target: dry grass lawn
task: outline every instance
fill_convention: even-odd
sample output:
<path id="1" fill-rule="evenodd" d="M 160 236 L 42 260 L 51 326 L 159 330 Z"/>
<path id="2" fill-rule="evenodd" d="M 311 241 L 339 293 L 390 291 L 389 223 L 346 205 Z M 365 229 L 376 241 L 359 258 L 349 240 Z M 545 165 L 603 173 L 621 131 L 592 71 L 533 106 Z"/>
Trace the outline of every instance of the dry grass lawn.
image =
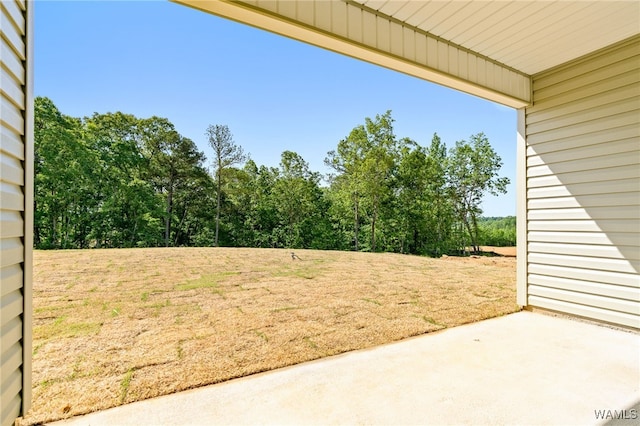
<path id="1" fill-rule="evenodd" d="M 515 258 L 491 257 L 433 259 L 406 255 L 301 250 L 296 252 L 302 259 L 293 261 L 288 251 L 272 249 L 185 248 L 159 249 L 36 251 L 34 272 L 33 375 L 33 405 L 23 424 L 46 422 L 345 352 L 368 347 L 516 311 L 515 292 Z"/>

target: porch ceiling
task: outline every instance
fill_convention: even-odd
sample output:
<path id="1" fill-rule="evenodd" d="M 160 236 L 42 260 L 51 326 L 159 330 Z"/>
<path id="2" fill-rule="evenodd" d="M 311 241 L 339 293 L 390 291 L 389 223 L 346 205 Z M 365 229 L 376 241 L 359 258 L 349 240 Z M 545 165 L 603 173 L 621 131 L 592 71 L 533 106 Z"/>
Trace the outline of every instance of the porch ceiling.
<path id="1" fill-rule="evenodd" d="M 374 0 L 349 0 L 347 2 L 356 3 L 367 9 L 451 42 L 529 75 L 546 70 L 640 33 L 640 1 L 512 1 Z"/>
<path id="2" fill-rule="evenodd" d="M 283 35 L 516 108 L 521 108 L 531 104 L 531 76 L 585 55 L 640 33 L 640 1 L 587 1 L 559 0 L 553 1 L 367 0 L 171 0 L 194 8 Z"/>

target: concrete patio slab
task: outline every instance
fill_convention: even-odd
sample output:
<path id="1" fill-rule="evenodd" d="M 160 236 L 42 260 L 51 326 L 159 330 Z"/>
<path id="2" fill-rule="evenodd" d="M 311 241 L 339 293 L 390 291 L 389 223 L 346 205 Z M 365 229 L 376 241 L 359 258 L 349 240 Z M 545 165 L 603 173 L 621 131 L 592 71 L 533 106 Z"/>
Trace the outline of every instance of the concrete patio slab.
<path id="1" fill-rule="evenodd" d="M 321 425 L 364 424 L 370 425 L 457 424 L 580 424 L 603 424 L 615 417 L 622 417 L 619 424 L 640 424 L 640 334 L 541 313 L 520 312 L 515 314 L 458 327 L 366 350 L 357 351 L 202 388 L 139 402 L 55 423 L 59 425 L 271 425 Z"/>

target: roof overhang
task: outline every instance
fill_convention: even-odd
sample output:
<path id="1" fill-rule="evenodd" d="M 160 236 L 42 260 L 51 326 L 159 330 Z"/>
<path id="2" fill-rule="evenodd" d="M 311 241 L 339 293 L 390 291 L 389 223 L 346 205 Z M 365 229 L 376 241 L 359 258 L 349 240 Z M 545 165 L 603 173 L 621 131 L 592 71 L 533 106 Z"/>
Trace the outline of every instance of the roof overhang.
<path id="1" fill-rule="evenodd" d="M 269 1 L 173 0 L 178 3 L 314 45 L 442 85 L 516 108 L 527 106 L 531 101 L 531 75 L 544 71 L 639 33 L 640 29 L 640 2 L 632 1 L 602 2 L 566 1 L 544 2 L 537 1 L 497 2 L 422 0 L 277 0 Z"/>

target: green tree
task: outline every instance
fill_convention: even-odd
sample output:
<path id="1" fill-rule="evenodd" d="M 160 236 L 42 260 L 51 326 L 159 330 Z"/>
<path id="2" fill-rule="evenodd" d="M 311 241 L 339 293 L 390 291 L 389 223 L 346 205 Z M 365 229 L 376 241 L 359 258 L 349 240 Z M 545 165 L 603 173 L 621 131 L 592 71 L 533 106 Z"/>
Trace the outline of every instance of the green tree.
<path id="1" fill-rule="evenodd" d="M 392 175 L 395 165 L 394 161 L 397 147 L 395 136 L 393 132 L 391 112 L 387 111 L 384 115 L 377 115 L 375 119 L 365 118 L 365 125 L 359 125 L 352 130 L 347 138 L 340 141 L 336 150 L 329 151 L 324 163 L 338 173 L 330 177 L 333 190 L 342 194 L 331 198 L 337 201 L 350 204 L 353 214 L 353 233 L 354 247 L 356 251 L 360 249 L 360 224 L 365 215 L 369 221 L 370 229 L 370 249 L 375 252 L 378 219 L 382 208 L 384 204 L 392 194 Z"/>
<path id="2" fill-rule="evenodd" d="M 273 194 L 280 173 L 277 168 L 267 167 L 263 165 L 258 168 L 252 161 L 245 168 L 248 172 L 250 176 L 251 194 L 250 202 L 252 207 L 250 216 L 246 222 L 251 228 L 255 247 L 276 247 L 278 242 L 274 240 L 274 231 L 279 223 L 279 216 Z"/>
<path id="3" fill-rule="evenodd" d="M 87 247 L 91 211 L 95 208 L 93 176 L 98 159 L 83 138 L 82 124 L 80 120 L 62 114 L 49 98 L 37 97 L 34 101 L 34 143 L 35 147 L 34 170 L 35 193 L 34 200 L 34 242 L 37 247 L 47 248 Z"/>
<path id="4" fill-rule="evenodd" d="M 446 146 L 438 135 L 434 134 L 427 150 L 427 164 L 426 168 L 428 171 L 425 195 L 428 201 L 428 206 L 425 219 L 427 223 L 427 235 L 426 250 L 430 255 L 438 257 L 443 254 L 451 253 L 456 244 L 453 240 L 452 229 L 455 223 L 455 217 L 453 204 L 449 196 L 447 170 L 448 159 Z"/>
<path id="5" fill-rule="evenodd" d="M 177 182 L 174 199 L 174 211 L 177 222 L 173 228 L 172 240 L 174 246 L 210 246 L 214 243 L 211 234 L 211 229 L 215 217 L 210 206 L 214 203 L 214 184 L 213 180 L 204 167 L 194 165 L 191 175 L 187 178 L 181 179 Z"/>
<path id="6" fill-rule="evenodd" d="M 148 179 L 165 200 L 164 235 L 164 245 L 168 246 L 173 244 L 172 236 L 174 217 L 174 200 L 176 193 L 182 191 L 189 186 L 187 182 L 201 177 L 204 172 L 203 164 L 205 160 L 204 154 L 198 150 L 193 141 L 179 134 L 167 119 L 156 117 L 142 120 L 142 140 L 145 154 L 149 160 Z"/>
<path id="7" fill-rule="evenodd" d="M 509 183 L 509 179 L 505 177 L 499 177 L 498 173 L 502 165 L 501 159 L 491 146 L 487 137 L 482 133 L 470 136 L 470 142 L 459 140 L 450 152 L 447 164 L 448 187 L 448 193 L 460 225 L 467 234 L 469 240 L 465 238 L 461 241 L 461 247 L 463 251 L 469 241 L 475 252 L 479 251 L 478 217 L 482 214 L 481 204 L 483 196 L 487 193 L 494 195 L 506 193 L 506 187 Z"/>
<path id="8" fill-rule="evenodd" d="M 365 154 L 368 149 L 368 143 L 366 131 L 364 126 L 358 126 L 351 131 L 348 137 L 339 142 L 336 150 L 329 151 L 324 163 L 338 173 L 330 176 L 331 186 L 339 195 L 335 196 L 334 200 L 350 206 L 352 213 L 354 251 L 359 251 L 359 236 L 361 216 L 361 198 L 363 193 L 362 170 Z"/>
<path id="9" fill-rule="evenodd" d="M 395 194 L 395 217 L 398 222 L 398 239 L 400 246 L 400 251 L 415 254 L 427 254 L 433 256 L 438 256 L 451 251 L 451 226 L 454 221 L 452 207 L 446 191 L 446 182 L 445 166 L 447 159 L 446 148 L 437 134 L 433 135 L 430 147 L 426 148 L 409 139 L 402 139 L 396 176 Z"/>
<path id="10" fill-rule="evenodd" d="M 212 192 L 212 179 L 203 167 L 204 155 L 197 150 L 193 142 L 179 134 L 167 119 L 155 117 L 143 120 L 122 112 L 98 114 L 82 119 L 64 116 L 48 98 L 35 98 L 35 194 L 34 243 L 40 248 L 124 247 L 160 245 L 193 245 L 211 224 L 210 209 L 211 202 L 202 191 Z"/>
<path id="11" fill-rule="evenodd" d="M 425 218 L 428 201 L 426 197 L 428 183 L 428 157 L 425 149 L 412 140 L 404 139 L 400 151 L 400 156 L 396 178 L 396 190 L 395 216 L 398 222 L 397 239 L 400 253 L 423 254 L 424 250 L 423 245 L 426 232 L 426 222 Z"/>
<path id="12" fill-rule="evenodd" d="M 245 158 L 242 148 L 233 142 L 233 137 L 227 125 L 209 125 L 206 131 L 206 135 L 209 143 L 214 152 L 214 166 L 216 175 L 217 195 L 216 211 L 215 230 L 215 245 L 217 246 L 219 242 L 219 228 L 222 190 L 223 182 L 223 174 L 225 169 L 235 164 L 243 162 Z"/>
<path id="13" fill-rule="evenodd" d="M 223 245 L 249 247 L 255 246 L 254 240 L 255 232 L 254 225 L 261 222 L 256 216 L 256 207 L 257 203 L 254 198 L 256 191 L 256 181 L 257 167 L 252 160 L 248 160 L 243 168 L 231 168 L 226 169 L 225 187 L 222 192 L 224 196 L 221 207 L 224 212 L 222 219 L 223 231 L 221 237 Z M 215 241 L 215 233 L 214 230 L 211 234 L 211 246 Z M 215 184 L 210 193 L 215 194 Z M 250 172 L 251 166 L 255 168 L 254 173 Z M 217 202 L 212 199 L 211 205 Z M 212 223 L 215 222 L 215 212 Z"/>
<path id="14" fill-rule="evenodd" d="M 241 168 L 232 167 L 245 159 L 242 149 L 235 144 L 227 126 L 209 126 L 206 133 L 215 155 L 213 178 L 204 167 L 205 156 L 192 141 L 179 134 L 168 119 L 156 117 L 141 119 L 121 112 L 102 114 L 80 119 L 63 115 L 48 98 L 36 98 L 35 103 L 35 245 L 45 248 L 221 245 L 264 247 L 296 247 L 390 251 L 437 256 L 463 250 L 468 246 L 510 244 L 515 242 L 515 222 L 481 219 L 480 201 L 485 193 L 505 193 L 508 180 L 497 175 L 502 163 L 482 133 L 472 136 L 470 142 L 460 141 L 449 151 L 436 133 L 426 148 L 411 139 L 396 139 L 390 110 L 355 127 L 326 157 L 325 163 L 333 169 L 328 187 L 321 187 L 321 178 L 298 153 L 283 151 L 279 168 L 260 166 L 250 160 Z"/>
<path id="15" fill-rule="evenodd" d="M 374 120 L 365 118 L 365 127 L 367 138 L 367 148 L 362 165 L 362 176 L 363 194 L 369 208 L 370 238 L 370 248 L 374 253 L 377 249 L 377 226 L 385 221 L 380 221 L 384 207 L 388 205 L 394 191 L 394 177 L 398 147 L 397 140 L 393 131 L 393 119 L 391 115 L 391 111 L 387 111 L 384 115 L 376 115 Z"/>
<path id="16" fill-rule="evenodd" d="M 275 236 L 280 240 L 279 245 L 290 248 L 301 248 L 310 246 L 316 231 L 316 227 L 322 222 L 322 217 L 319 204 L 322 198 L 322 193 L 319 187 L 320 174 L 310 171 L 308 163 L 297 153 L 290 151 L 285 151 L 281 154 L 280 173 L 273 187 L 273 199 L 278 214 L 280 226 L 275 229 Z"/>
<path id="17" fill-rule="evenodd" d="M 516 246 L 516 216 L 509 216 L 507 217 L 483 217 L 478 219 L 479 237 L 479 245 L 498 246 Z"/>
<path id="18" fill-rule="evenodd" d="M 118 112 L 103 114 L 95 113 L 92 117 L 84 119 L 85 136 L 92 149 L 99 157 L 93 179 L 95 186 L 94 196 L 99 204 L 92 223 L 92 238 L 97 246 L 126 247 L 154 245 L 158 244 L 159 226 L 159 218 L 161 214 L 161 199 L 157 197 L 151 184 L 145 180 L 148 162 L 142 153 L 140 120 L 132 115 Z"/>

